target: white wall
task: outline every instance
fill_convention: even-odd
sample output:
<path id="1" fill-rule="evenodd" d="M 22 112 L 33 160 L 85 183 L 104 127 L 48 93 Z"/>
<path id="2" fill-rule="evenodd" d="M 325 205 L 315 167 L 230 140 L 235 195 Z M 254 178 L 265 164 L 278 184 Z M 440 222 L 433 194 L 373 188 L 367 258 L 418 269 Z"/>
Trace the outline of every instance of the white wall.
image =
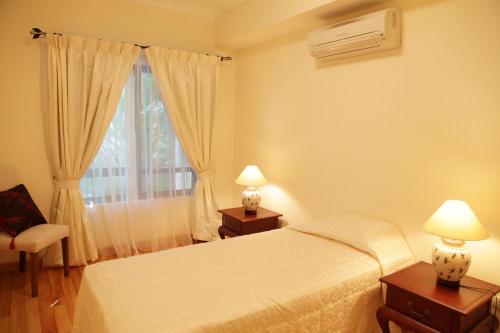
<path id="1" fill-rule="evenodd" d="M 84 1 L 68 0 L 49 0 L 39 1 L 21 0 L 11 1 L 0 0 L 0 61 L 3 65 L 0 74 L 0 191 L 22 182 L 27 186 L 43 214 L 48 218 L 53 189 L 51 172 L 45 143 L 44 126 L 45 117 L 42 97 L 46 89 L 41 76 L 44 51 L 44 41 L 32 41 L 28 31 L 33 27 L 39 27 L 49 32 L 57 32 L 120 41 L 163 46 L 197 52 L 213 52 L 213 20 L 170 11 L 159 7 L 146 6 L 129 1 L 117 0 L 88 0 Z M 217 181 L 216 186 L 222 203 L 229 201 L 224 188 L 233 185 L 220 175 L 232 172 L 233 161 L 232 130 L 218 131 L 216 139 L 216 150 L 221 153 L 216 156 Z M 224 128 L 232 128 L 232 101 L 222 101 L 217 112 L 217 125 Z M 222 80 L 221 92 L 230 92 L 233 86 L 229 83 L 232 75 L 232 64 L 224 64 L 221 73 Z M 0 262 L 15 260 L 15 255 L 0 251 Z"/>
<path id="2" fill-rule="evenodd" d="M 420 226 L 444 200 L 452 198 L 465 199 L 470 204 L 492 235 L 488 241 L 468 243 L 474 252 L 471 274 L 500 284 L 499 254 L 500 247 L 500 40 L 497 35 L 500 30 L 500 2 L 495 0 L 444 0 L 440 1 L 396 1 L 383 5 L 402 8 L 404 25 L 403 48 L 396 50 L 326 63 L 317 62 L 307 54 L 306 40 L 309 30 L 299 31 L 240 51 L 236 56 L 235 153 L 234 177 L 247 164 L 257 164 L 272 184 L 263 188 L 263 206 L 283 213 L 285 222 L 295 224 L 345 211 L 355 211 L 392 221 L 400 225 L 418 259 L 429 260 L 431 244 L 438 239 L 420 231 Z"/>

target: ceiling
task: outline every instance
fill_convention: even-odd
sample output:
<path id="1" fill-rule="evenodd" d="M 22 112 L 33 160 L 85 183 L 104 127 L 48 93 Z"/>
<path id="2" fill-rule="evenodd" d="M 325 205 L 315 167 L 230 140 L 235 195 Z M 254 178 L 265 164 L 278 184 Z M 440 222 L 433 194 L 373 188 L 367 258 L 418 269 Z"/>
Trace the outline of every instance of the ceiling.
<path id="1" fill-rule="evenodd" d="M 132 0 L 130 1 L 139 2 L 148 5 L 153 5 L 162 7 L 177 11 L 184 12 L 190 14 L 213 18 L 239 6 L 248 0 Z"/>

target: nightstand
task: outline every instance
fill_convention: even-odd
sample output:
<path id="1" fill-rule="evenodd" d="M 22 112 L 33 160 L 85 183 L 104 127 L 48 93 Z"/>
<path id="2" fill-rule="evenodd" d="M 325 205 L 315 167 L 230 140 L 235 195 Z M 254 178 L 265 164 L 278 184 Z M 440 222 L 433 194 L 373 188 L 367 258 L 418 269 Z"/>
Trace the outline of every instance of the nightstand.
<path id="1" fill-rule="evenodd" d="M 266 231 L 278 228 L 278 218 L 283 215 L 260 207 L 259 207 L 256 214 L 245 214 L 245 211 L 243 207 L 238 207 L 236 208 L 224 209 L 219 211 L 222 215 L 222 226 L 219 227 L 218 232 L 221 238 L 223 239 L 227 236 L 233 237 Z"/>
<path id="2" fill-rule="evenodd" d="M 445 287 L 436 283 L 436 274 L 431 264 L 420 262 L 383 278 L 379 280 L 387 285 L 386 303 L 377 310 L 377 318 L 383 333 L 390 333 L 389 320 L 404 328 L 417 333 L 461 333 L 465 332 L 484 333 L 494 333 L 498 325 L 498 321 L 490 312 L 493 295 L 500 292 L 500 286 L 492 284 L 467 276 L 461 280 L 461 285 L 490 290 L 488 292 L 468 289 L 463 287 L 456 288 Z"/>

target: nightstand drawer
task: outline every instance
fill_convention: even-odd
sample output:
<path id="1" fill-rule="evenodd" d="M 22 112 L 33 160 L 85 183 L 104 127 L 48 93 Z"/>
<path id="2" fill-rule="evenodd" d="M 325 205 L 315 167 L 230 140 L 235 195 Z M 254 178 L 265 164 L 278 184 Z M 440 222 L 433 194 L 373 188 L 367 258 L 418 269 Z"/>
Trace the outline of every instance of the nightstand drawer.
<path id="1" fill-rule="evenodd" d="M 445 333 L 451 332 L 453 324 L 453 312 L 449 309 L 426 299 L 396 287 L 392 286 L 388 287 L 386 305 L 410 317 L 419 322 Z"/>
<path id="2" fill-rule="evenodd" d="M 223 214 L 222 224 L 228 228 L 238 233 L 242 232 L 241 231 L 241 222 L 238 220 L 230 216 L 224 215 Z"/>
<path id="3" fill-rule="evenodd" d="M 277 228 L 277 218 L 268 218 L 266 219 L 260 219 L 258 222 L 244 223 L 241 226 L 241 230 L 242 234 L 251 234 L 259 232 L 267 231 L 272 230 Z"/>

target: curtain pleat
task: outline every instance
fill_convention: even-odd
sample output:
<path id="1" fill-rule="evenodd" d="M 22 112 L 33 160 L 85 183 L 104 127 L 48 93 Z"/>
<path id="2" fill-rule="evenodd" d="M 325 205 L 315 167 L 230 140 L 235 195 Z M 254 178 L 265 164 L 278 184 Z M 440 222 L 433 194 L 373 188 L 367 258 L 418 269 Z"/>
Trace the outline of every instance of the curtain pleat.
<path id="1" fill-rule="evenodd" d="M 171 122 L 191 166 L 197 174 L 197 181 L 194 188 L 195 212 L 192 228 L 193 238 L 201 240 L 213 240 L 218 238 L 217 230 L 220 220 L 217 214 L 213 181 L 213 137 L 217 88 L 219 75 L 219 57 L 157 47 L 149 47 L 146 51 L 146 55 L 164 102 Z"/>
<path id="2" fill-rule="evenodd" d="M 141 49 L 131 44 L 105 41 L 73 36 L 48 35 L 48 86 L 49 98 L 48 121 L 49 127 L 48 134 L 55 188 L 51 214 L 51 223 L 69 225 L 70 229 L 69 243 L 70 265 L 86 265 L 88 261 L 97 260 L 97 250 L 92 229 L 87 219 L 87 213 L 80 191 L 79 182 L 96 155 L 118 104 L 122 90 L 136 58 Z M 62 265 L 60 244 L 54 244 L 49 249 L 44 261 L 45 266 Z"/>

